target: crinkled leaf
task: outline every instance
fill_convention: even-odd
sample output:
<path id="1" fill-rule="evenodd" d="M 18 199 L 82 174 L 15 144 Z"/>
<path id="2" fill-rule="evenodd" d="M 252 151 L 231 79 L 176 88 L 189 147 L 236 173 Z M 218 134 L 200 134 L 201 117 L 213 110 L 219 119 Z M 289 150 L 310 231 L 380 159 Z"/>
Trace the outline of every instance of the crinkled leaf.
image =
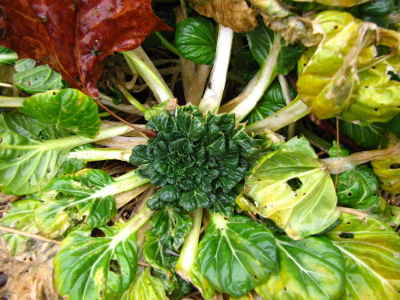
<path id="1" fill-rule="evenodd" d="M 135 147 L 130 158 L 130 162 L 138 166 L 138 174 L 142 177 L 150 179 L 151 183 L 162 188 L 151 197 L 146 204 L 152 209 L 159 209 L 166 206 L 173 207 L 182 207 L 186 210 L 193 210 L 200 207 L 207 208 L 224 214 L 233 212 L 232 190 L 244 176 L 248 168 L 246 158 L 260 147 L 260 143 L 246 133 L 243 126 L 235 126 L 234 114 L 223 114 L 216 116 L 211 114 L 203 115 L 195 105 L 185 107 L 178 107 L 173 114 L 163 113 L 152 118 L 147 124 L 147 128 L 157 131 L 157 136 L 149 140 L 148 144 Z M 225 194 L 220 198 L 221 191 Z M 223 207 L 230 204 L 230 207 Z"/>
<path id="2" fill-rule="evenodd" d="M 352 207 L 369 215 L 368 216 L 379 218 L 381 220 L 385 221 L 388 223 L 392 222 L 391 221 L 391 217 L 392 217 L 390 206 L 389 206 L 387 201 L 381 197 L 375 196 L 370 196 L 372 197 L 365 199 L 362 203 L 358 203 Z"/>
<path id="3" fill-rule="evenodd" d="M 145 268 L 145 270 L 137 273 L 133 282 L 130 288 L 122 295 L 121 300 L 131 300 L 135 299 L 148 300 L 164 300 L 168 298 L 166 294 L 161 280 L 151 275 L 150 268 Z"/>
<path id="4" fill-rule="evenodd" d="M 57 127 L 70 131 L 79 135 L 91 138 L 96 136 L 100 128 L 100 118 L 98 112 L 98 107 L 92 98 L 77 90 L 71 89 L 63 89 L 65 90 L 53 91 L 49 91 L 45 93 L 36 94 L 30 97 L 23 102 L 23 107 L 19 110 L 27 115 L 35 118 L 44 123 L 53 125 Z"/>
<path id="5" fill-rule="evenodd" d="M 280 38 L 280 36 L 276 35 L 273 31 L 267 28 L 263 22 L 260 22 L 260 25 L 254 30 L 246 34 L 250 47 L 253 56 L 260 65 L 263 66 L 269 54 L 272 45 L 275 38 Z M 274 70 L 278 73 L 285 75 L 291 71 L 296 65 L 300 57 L 304 50 L 303 46 L 299 45 L 293 45 L 283 46 L 282 47 L 279 53 L 277 64 Z M 282 40 L 282 44 L 285 42 Z"/>
<path id="6" fill-rule="evenodd" d="M 228 0 L 188 0 L 193 6 L 196 11 L 200 14 L 207 17 L 212 17 L 216 22 L 237 32 L 245 32 L 253 30 L 257 26 L 256 13 L 253 9 L 249 7 L 245 0 L 234 0 L 236 1 Z"/>
<path id="7" fill-rule="evenodd" d="M 276 253 L 276 247 L 273 235 L 268 228 L 248 217 L 238 215 L 228 219 L 224 219 L 221 215 L 213 214 L 211 218 L 211 222 L 206 231 L 205 235 L 200 243 L 198 256 L 199 270 L 214 288 L 219 291 L 236 297 L 241 296 L 252 290 L 256 286 L 264 282 L 272 271 L 275 265 Z"/>
<path id="8" fill-rule="evenodd" d="M 64 216 L 67 211 L 74 211 L 76 208 L 75 219 L 82 220 L 92 228 L 103 225 L 116 213 L 116 206 L 115 201 L 112 195 L 116 193 L 112 188 L 114 181 L 105 171 L 97 169 L 85 169 L 73 175 L 66 175 L 52 180 L 46 188 L 46 191 L 51 191 L 51 194 L 54 199 L 46 201 L 35 213 L 35 218 L 41 232 L 46 235 L 53 236 L 53 223 L 57 223 L 60 215 Z"/>
<path id="9" fill-rule="evenodd" d="M 267 90 L 262 97 L 262 99 L 258 102 L 256 106 L 247 117 L 248 121 L 248 124 L 251 124 L 261 120 L 271 115 L 286 106 L 285 96 L 283 95 L 281 86 L 278 80 L 275 80 L 270 86 Z M 289 89 L 292 100 L 296 96 L 294 88 L 289 83 Z"/>
<path id="10" fill-rule="evenodd" d="M 328 170 L 317 161 L 315 152 L 305 138 L 293 138 L 276 151 L 266 156 L 251 170 L 251 174 L 245 179 L 244 196 L 237 199 L 237 203 L 244 209 L 273 220 L 278 227 L 283 228 L 288 235 L 294 239 L 300 239 L 321 232 L 335 222 L 339 215 L 336 206 L 337 199 L 334 185 Z"/>
<path id="11" fill-rule="evenodd" d="M 17 72 L 13 77 L 13 81 L 15 86 L 24 91 L 31 94 L 44 92 L 50 90 L 55 90 L 63 88 L 63 85 L 61 75 L 54 71 L 47 65 L 43 65 L 35 67 L 36 61 L 29 59 L 23 59 L 21 64 L 18 60 L 15 67 Z"/>
<path id="12" fill-rule="evenodd" d="M 169 293 L 175 290 L 179 285 L 178 278 L 174 271 L 175 264 L 178 258 L 167 253 L 168 248 L 161 242 L 158 236 L 154 234 L 152 230 L 146 231 L 146 241 L 143 246 L 143 253 L 145 257 L 147 262 L 152 266 L 155 272 L 156 276 L 162 280 L 162 284 Z"/>
<path id="13" fill-rule="evenodd" d="M 338 204 L 347 206 L 351 206 L 362 202 L 368 198 L 378 194 L 380 186 L 380 183 L 378 178 L 375 174 L 372 169 L 365 165 L 357 167 L 353 169 L 342 173 L 338 175 L 337 193 L 338 199 Z"/>
<path id="14" fill-rule="evenodd" d="M 356 121 L 364 125 L 374 122 L 387 122 L 399 112 L 399 102 L 398 91 L 400 86 L 399 82 L 393 81 L 388 73 L 388 61 L 381 61 L 386 57 L 379 57 L 375 44 L 396 48 L 400 39 L 399 33 L 381 28 L 372 23 L 362 21 L 355 18 L 349 13 L 330 10 L 317 14 L 315 20 L 320 26 L 324 33 L 324 38 L 317 48 L 309 48 L 303 56 L 306 57 L 303 61 L 304 68 L 300 67 L 301 73 L 297 82 L 299 97 L 319 118 L 329 118 L 340 114 L 343 119 L 350 121 Z"/>
<path id="15" fill-rule="evenodd" d="M 13 65 L 18 58 L 18 56 L 16 52 L 12 50 L 2 46 L 0 46 L 0 64 L 2 64 Z"/>
<path id="16" fill-rule="evenodd" d="M 61 73 L 63 77 L 72 87 L 81 89 L 86 93 L 96 98 L 98 94 L 96 84 L 102 73 L 101 61 L 115 51 L 126 51 L 131 50 L 139 46 L 149 34 L 156 30 L 168 29 L 157 16 L 152 13 L 151 1 L 145 0 L 130 1 L 126 0 L 116 2 L 107 0 L 79 2 L 69 1 L 70 2 L 48 0 L 39 2 L 20 0 L 2 1 L 1 6 L 5 13 L 1 17 L 1 28 L 6 30 L 6 34 L 0 44 L 16 51 L 21 58 L 29 57 L 38 61 L 43 64 L 47 63 L 56 71 Z"/>
<path id="17" fill-rule="evenodd" d="M 348 121 L 354 121 L 362 125 L 368 125 L 374 122 L 388 122 L 400 112 L 400 82 L 391 79 L 391 76 L 387 73 L 395 67 L 384 61 L 366 70 L 358 73 L 359 79 L 359 87 L 355 97 L 348 109 L 342 112 L 341 118 Z"/>
<path id="18" fill-rule="evenodd" d="M 6 227 L 14 228 L 23 231 L 23 232 L 37 234 L 39 231 L 34 219 L 32 216 L 36 208 L 38 208 L 42 203 L 42 201 L 34 200 L 21 200 L 14 203 L 9 211 L 8 210 L 1 220 L 0 224 Z M 8 233 L 2 233 L 2 236 L 7 246 L 10 251 L 11 255 L 15 256 L 25 249 L 24 243 L 29 239 L 24 236 L 16 234 Z"/>
<path id="19" fill-rule="evenodd" d="M 232 57 L 231 58 L 231 62 L 233 67 L 235 71 L 235 73 L 237 73 L 246 81 L 250 81 L 254 76 L 257 72 L 259 68 L 259 66 L 257 62 L 252 55 L 251 51 L 247 49 L 246 50 L 242 50 L 238 52 Z"/>
<path id="20" fill-rule="evenodd" d="M 152 231 L 159 240 L 169 249 L 178 252 L 182 245 L 186 236 L 189 232 L 192 225 L 192 220 L 189 214 L 185 212 L 178 208 L 165 207 L 165 208 L 157 212 L 154 216 L 151 223 L 152 227 Z"/>
<path id="21" fill-rule="evenodd" d="M 67 135 L 64 131 L 56 129 L 37 120 L 21 114 L 13 113 L 11 114 L 2 114 L 0 118 L 0 135 L 1 139 L 0 150 L 0 177 L 2 181 L 0 184 L 0 188 L 3 192 L 8 194 L 23 195 L 38 191 L 44 187 L 53 178 L 64 161 L 69 151 L 76 146 L 71 140 L 65 140 L 59 139 Z"/>
<path id="22" fill-rule="evenodd" d="M 208 19 L 201 17 L 193 17 L 185 20 L 185 21 L 178 23 L 176 27 L 175 44 L 180 54 L 185 58 L 199 64 L 205 64 L 212 65 L 214 61 L 216 49 L 215 25 Z"/>
<path id="23" fill-rule="evenodd" d="M 381 188 L 393 194 L 400 193 L 400 155 L 389 158 L 377 160 L 372 160 L 371 162 L 373 169 L 375 173 L 379 178 L 381 183 Z M 387 144 L 387 148 L 394 146 L 399 142 L 397 138 L 393 135 L 390 135 Z"/>
<path id="24" fill-rule="evenodd" d="M 339 299 L 344 291 L 345 281 L 345 266 L 343 257 L 340 251 L 325 237 L 308 237 L 298 241 L 293 240 L 286 236 L 276 236 L 276 243 L 278 251 L 277 260 L 278 264 L 274 271 L 265 283 L 260 285 L 255 288 L 256 292 L 264 299 L 333 299 Z"/>
<path id="25" fill-rule="evenodd" d="M 306 18 L 296 15 L 295 12 L 289 10 L 285 4 L 278 0 L 249 0 L 250 3 L 260 12 L 267 27 L 271 29 L 285 39 L 287 44 L 292 44 L 299 41 L 304 45 L 308 47 L 318 44 L 322 40 L 322 35 L 318 27 L 315 23 Z"/>
<path id="26" fill-rule="evenodd" d="M 342 120 L 339 123 L 339 127 L 340 133 L 348 137 L 355 143 L 361 147 L 367 150 L 372 150 L 378 148 L 383 136 L 385 129 L 379 124 L 374 123 L 369 125 L 363 126 Z"/>
<path id="27" fill-rule="evenodd" d="M 129 232 L 122 230 L 116 226 L 114 227 L 103 227 L 97 228 L 104 233 L 103 237 L 95 237 L 91 236 L 92 229 L 84 229 L 72 231 L 63 241 L 61 248 L 54 260 L 56 276 L 56 286 L 62 296 L 67 296 L 72 300 L 108 299 L 112 294 L 121 293 L 129 287 L 136 273 L 137 251 L 135 231 Z"/>
<path id="28" fill-rule="evenodd" d="M 383 222 L 371 217 L 363 218 L 357 217 L 352 215 L 344 214 L 342 223 L 326 235 L 342 253 L 345 259 L 346 291 L 341 299 L 399 299 L 400 281 L 400 236 L 390 226 Z"/>

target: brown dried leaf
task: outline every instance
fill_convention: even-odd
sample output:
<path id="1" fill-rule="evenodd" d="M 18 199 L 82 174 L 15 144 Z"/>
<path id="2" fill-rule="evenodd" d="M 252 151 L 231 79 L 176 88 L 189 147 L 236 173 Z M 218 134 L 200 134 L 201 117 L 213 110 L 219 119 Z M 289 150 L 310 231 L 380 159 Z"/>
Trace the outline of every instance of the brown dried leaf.
<path id="1" fill-rule="evenodd" d="M 0 289 L 0 299 L 19 300 L 57 300 L 61 298 L 54 287 L 53 276 L 53 259 L 59 248 L 57 245 L 40 242 L 33 242 L 29 251 L 23 253 L 13 258 L 4 246 L 0 244 L 0 272 L 7 274 L 7 284 Z"/>
<path id="2" fill-rule="evenodd" d="M 304 45 L 308 47 L 318 44 L 322 40 L 323 36 L 322 31 L 317 23 L 311 21 L 311 20 L 294 15 L 285 4 L 277 0 L 249 0 L 254 6 L 255 8 L 260 9 L 265 25 L 282 36 L 289 45 L 299 41 Z"/>
<path id="3" fill-rule="evenodd" d="M 102 73 L 101 61 L 115 51 L 127 51 L 138 47 L 148 35 L 157 30 L 169 29 L 152 11 L 150 0 L 93 0 L 83 1 L 61 0 L 2 0 L 0 6 L 0 31 L 5 29 L 5 35 L 0 45 L 10 48 L 17 52 L 20 58 L 28 57 L 36 60 L 43 64 L 48 64 L 57 71 L 61 73 L 64 79 L 74 88 L 78 88 L 89 95 L 97 98 L 98 94 L 96 84 Z"/>
<path id="4" fill-rule="evenodd" d="M 234 32 L 245 32 L 252 31 L 258 25 L 256 18 L 257 12 L 251 8 L 247 5 L 246 1 L 242 0 L 189 0 L 195 10 L 200 14 L 204 16 L 213 18 L 217 22 L 223 26 L 231 28 Z"/>

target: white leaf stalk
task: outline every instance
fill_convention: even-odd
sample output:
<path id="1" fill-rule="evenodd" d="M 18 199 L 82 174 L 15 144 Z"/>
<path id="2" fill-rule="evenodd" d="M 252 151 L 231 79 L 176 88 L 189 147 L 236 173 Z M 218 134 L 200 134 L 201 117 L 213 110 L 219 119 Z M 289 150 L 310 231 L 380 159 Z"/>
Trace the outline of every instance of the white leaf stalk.
<path id="1" fill-rule="evenodd" d="M 276 131 L 296 121 L 310 113 L 309 107 L 296 97 L 291 103 L 283 108 L 277 112 L 261 120 L 246 127 L 246 131 L 258 134 L 262 134 L 267 131 Z"/>
<path id="2" fill-rule="evenodd" d="M 274 40 L 271 46 L 269 54 L 264 64 L 261 69 L 252 79 L 240 95 L 230 101 L 222 107 L 220 112 L 225 112 L 234 113 L 235 115 L 236 122 L 242 121 L 254 108 L 276 76 L 275 68 L 281 48 L 281 38 L 275 35 Z"/>
<path id="3" fill-rule="evenodd" d="M 187 281 L 191 281 L 191 277 L 192 269 L 194 266 L 197 256 L 199 241 L 202 219 L 203 209 L 198 207 L 193 213 L 193 225 L 190 232 L 186 238 L 179 258 L 175 269 L 176 273 L 180 275 L 183 279 Z"/>
<path id="4" fill-rule="evenodd" d="M 130 51 L 122 52 L 129 66 L 134 73 L 138 73 L 148 85 L 152 92 L 153 92 L 156 99 L 159 103 L 174 98 L 173 94 L 155 67 L 153 63 L 142 48 L 139 47 L 134 50 Z"/>
<path id="5" fill-rule="evenodd" d="M 124 150 L 116 149 L 106 149 L 100 148 L 102 149 L 94 149 L 86 150 L 71 152 L 68 154 L 67 159 L 81 159 L 87 161 L 93 161 L 114 160 L 118 160 L 128 162 L 131 154 L 133 150 L 123 149 Z"/>
<path id="6" fill-rule="evenodd" d="M 233 36 L 233 31 L 229 28 L 219 25 L 219 30 L 217 43 L 216 54 L 213 67 L 212 69 L 208 86 L 201 101 L 200 100 L 199 108 L 202 113 L 217 113 L 219 109 L 225 86 L 231 51 Z"/>

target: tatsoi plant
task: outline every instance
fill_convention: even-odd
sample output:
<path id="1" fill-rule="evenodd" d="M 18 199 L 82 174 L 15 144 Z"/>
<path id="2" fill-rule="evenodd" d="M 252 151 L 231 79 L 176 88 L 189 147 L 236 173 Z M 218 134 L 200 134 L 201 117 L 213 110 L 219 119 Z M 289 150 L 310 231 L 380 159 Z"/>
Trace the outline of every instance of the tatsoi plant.
<path id="1" fill-rule="evenodd" d="M 184 2 L 139 0 L 100 1 L 32 1 L 14 0 L 0 4 L 0 27 L 4 35 L 0 41 L 0 146 L 0 191 L 15 201 L 4 206 L 0 200 L 0 232 L 5 244 L 13 256 L 42 255 L 41 249 L 51 243 L 57 254 L 42 259 L 52 263 L 46 286 L 54 286 L 54 294 L 74 300 L 187 299 L 344 299 L 400 299 L 400 280 L 400 209 L 398 204 L 400 143 L 399 84 L 399 34 L 392 14 L 397 1 L 339 0 L 292 1 L 270 0 L 229 1 L 219 0 L 189 0 L 191 9 L 187 10 Z M 29 298 L 47 297 L 35 280 Z M 140 46 L 146 36 L 156 30 L 172 29 L 169 35 L 157 32 Z M 12 283 L 15 274 L 4 270 Z M 160 15 L 156 17 L 152 11 L 152 3 Z M 372 17 L 385 19 L 368 22 Z"/>
<path id="2" fill-rule="evenodd" d="M 140 145 L 134 148 L 129 161 L 133 164 L 139 166 L 138 174 L 145 178 L 149 178 L 152 184 L 162 188 L 148 200 L 148 206 L 153 209 L 159 209 L 166 206 L 173 207 L 181 207 L 188 211 L 198 208 L 208 208 L 212 211 L 232 216 L 236 195 L 233 189 L 246 173 L 248 166 L 246 159 L 257 145 L 257 141 L 246 134 L 243 126 L 235 126 L 234 115 L 230 114 L 212 115 L 213 114 L 204 115 L 194 106 L 178 108 L 173 114 L 164 113 L 154 117 L 147 124 L 147 128 L 157 132 L 157 136 L 149 140 L 148 145 Z"/>

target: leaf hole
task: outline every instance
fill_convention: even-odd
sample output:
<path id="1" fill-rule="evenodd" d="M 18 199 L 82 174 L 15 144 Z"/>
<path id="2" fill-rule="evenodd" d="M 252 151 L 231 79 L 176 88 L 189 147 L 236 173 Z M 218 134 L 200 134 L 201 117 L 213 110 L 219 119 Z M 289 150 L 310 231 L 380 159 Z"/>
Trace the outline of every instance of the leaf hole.
<path id="1" fill-rule="evenodd" d="M 97 228 L 94 228 L 91 232 L 91 237 L 105 237 L 105 233 L 101 230 Z"/>
<path id="2" fill-rule="evenodd" d="M 343 232 L 339 234 L 339 237 L 342 238 L 346 239 L 350 239 L 354 238 L 354 234 L 353 233 Z"/>
<path id="3" fill-rule="evenodd" d="M 4 287 L 7 283 L 8 279 L 8 275 L 3 272 L 0 272 L 0 288 Z"/>
<path id="4" fill-rule="evenodd" d="M 118 261 L 116 260 L 111 260 L 110 263 L 109 270 L 114 273 L 118 275 L 121 275 L 121 267 Z"/>
<path id="5" fill-rule="evenodd" d="M 52 95 L 55 96 L 56 94 L 56 92 L 53 92 Z"/>
<path id="6" fill-rule="evenodd" d="M 375 113 L 377 110 L 378 112 L 378 108 L 374 108 Z"/>
<path id="7" fill-rule="evenodd" d="M 333 28 L 334 30 L 338 30 L 339 28 L 338 24 L 337 26 L 336 24 Z"/>
<path id="8" fill-rule="evenodd" d="M 286 292 L 287 291 L 287 287 L 286 286 L 282 289 Z"/>
<path id="9" fill-rule="evenodd" d="M 348 225 L 349 225 L 352 223 L 350 222 L 345 223 Z"/>
<path id="10" fill-rule="evenodd" d="M 348 197 L 352 197 L 352 193 L 350 192 L 348 192 L 347 195 Z"/>
<path id="11" fill-rule="evenodd" d="M 391 164 L 389 168 L 392 169 L 399 169 L 400 168 L 400 164 L 398 163 L 393 163 L 395 164 Z"/>
<path id="12" fill-rule="evenodd" d="M 302 184 L 301 180 L 298 178 L 293 178 L 289 180 L 288 179 L 287 183 L 292 190 L 293 191 L 295 191 L 299 189 L 300 187 L 301 189 Z"/>

